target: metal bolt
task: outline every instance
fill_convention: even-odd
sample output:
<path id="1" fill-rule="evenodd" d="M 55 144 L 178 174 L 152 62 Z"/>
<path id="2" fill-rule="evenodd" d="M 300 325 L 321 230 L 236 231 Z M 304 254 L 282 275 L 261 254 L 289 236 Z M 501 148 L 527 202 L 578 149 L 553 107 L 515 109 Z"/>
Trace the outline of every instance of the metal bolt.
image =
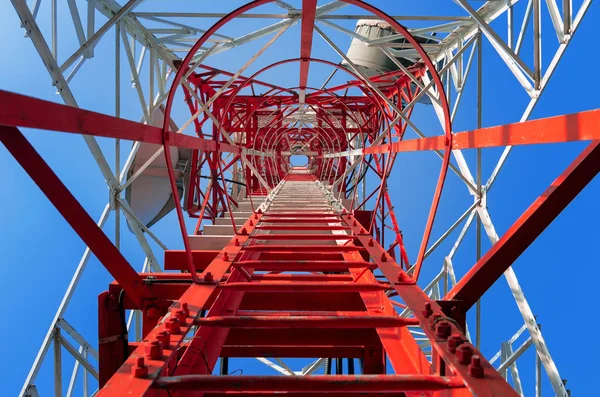
<path id="1" fill-rule="evenodd" d="M 190 314 L 189 313 L 188 303 L 184 302 L 182 303 L 181 304 L 181 308 L 180 306 L 181 310 L 182 310 L 186 312 L 186 315 Z"/>
<path id="2" fill-rule="evenodd" d="M 459 334 L 451 334 L 448 340 L 448 348 L 450 352 L 455 353 L 458 346 L 463 342 L 463 337 Z"/>
<path id="3" fill-rule="evenodd" d="M 481 364 L 481 360 L 479 355 L 473 355 L 471 358 L 471 362 L 468 368 L 468 372 L 470 376 L 477 378 L 483 378 L 484 374 L 484 369 Z"/>
<path id="4" fill-rule="evenodd" d="M 142 378 L 147 376 L 148 374 L 148 368 L 145 364 L 144 359 L 144 357 L 138 357 L 137 356 L 135 365 L 133 366 L 131 372 L 132 372 L 132 376 L 136 378 Z"/>
<path id="5" fill-rule="evenodd" d="M 468 365 L 470 362 L 473 355 L 473 353 L 471 347 L 467 344 L 461 344 L 456 350 L 456 355 L 459 363 L 463 365 Z"/>
<path id="6" fill-rule="evenodd" d="M 211 272 L 206 272 L 204 276 L 204 281 L 207 282 L 213 282 L 214 280 L 214 278 Z"/>
<path id="7" fill-rule="evenodd" d="M 225 261 L 229 261 L 229 257 L 227 252 L 223 252 L 222 256 L 222 260 Z"/>
<path id="8" fill-rule="evenodd" d="M 431 307 L 431 303 L 427 302 L 426 304 L 425 302 L 425 308 L 422 313 L 424 317 L 428 318 L 429 317 L 433 314 L 432 308 Z"/>
<path id="9" fill-rule="evenodd" d="M 400 282 L 404 282 L 406 280 L 405 275 L 402 271 L 400 271 L 397 276 L 397 281 Z"/>
<path id="10" fill-rule="evenodd" d="M 181 310 L 177 310 L 175 313 L 176 318 L 184 325 L 187 319 L 187 314 L 185 311 Z"/>
<path id="11" fill-rule="evenodd" d="M 171 317 L 167 320 L 166 327 L 166 328 L 171 334 L 176 335 L 180 334 L 180 324 L 177 318 L 173 317 Z"/>
<path id="12" fill-rule="evenodd" d="M 254 226 L 254 224 L 252 220 L 249 220 L 249 226 Z"/>
<path id="13" fill-rule="evenodd" d="M 387 257 L 385 253 L 383 253 L 381 257 L 381 262 L 385 262 L 387 261 Z"/>
<path id="14" fill-rule="evenodd" d="M 239 240 L 240 239 L 236 238 L 234 240 L 234 246 L 238 246 L 240 245 Z"/>
<path id="15" fill-rule="evenodd" d="M 259 208 L 258 210 L 257 208 L 257 213 L 260 214 L 262 214 L 262 210 Z"/>
<path id="16" fill-rule="evenodd" d="M 436 337 L 440 339 L 446 339 L 450 336 L 451 330 L 451 326 L 449 322 L 447 321 L 442 321 L 437 324 L 436 331 Z"/>
<path id="17" fill-rule="evenodd" d="M 242 228 L 241 233 L 243 235 L 247 235 L 248 233 L 246 228 Z"/>
<path id="18" fill-rule="evenodd" d="M 361 234 L 365 234 L 366 232 L 366 230 L 365 229 L 361 227 L 360 232 Z"/>
<path id="19" fill-rule="evenodd" d="M 161 358 L 162 358 L 163 352 L 163 347 L 160 341 L 158 340 L 154 340 L 145 345 L 145 352 L 147 357 L 152 360 L 157 360 Z"/>
<path id="20" fill-rule="evenodd" d="M 368 246 L 373 247 L 374 245 L 374 241 L 371 237 L 371 239 L 369 239 L 368 244 Z"/>
<path id="21" fill-rule="evenodd" d="M 164 349 L 165 348 L 169 348 L 170 344 L 170 333 L 167 331 L 162 331 L 157 334 L 157 340 L 159 340 L 162 344 Z"/>
<path id="22" fill-rule="evenodd" d="M 353 225 L 355 228 L 358 224 L 356 220 L 353 221 Z"/>
<path id="23" fill-rule="evenodd" d="M 259 218 L 257 214 L 255 214 L 254 217 L 255 220 L 258 220 Z"/>

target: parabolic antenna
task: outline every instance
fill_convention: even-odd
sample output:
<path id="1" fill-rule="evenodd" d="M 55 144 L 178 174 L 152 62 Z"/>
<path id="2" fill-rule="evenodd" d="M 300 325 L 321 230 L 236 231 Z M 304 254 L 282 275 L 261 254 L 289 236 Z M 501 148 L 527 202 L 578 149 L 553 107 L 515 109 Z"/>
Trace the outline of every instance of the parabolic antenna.
<path id="1" fill-rule="evenodd" d="M 146 164 L 158 150 L 162 150 L 162 146 L 157 144 L 141 143 L 127 176 L 128 182 L 140 169 L 147 167 L 126 188 L 126 199 L 134 213 L 142 223 L 149 227 L 157 222 L 175 208 L 173 197 L 170 187 L 164 154 L 162 152 L 148 165 Z M 191 156 L 191 149 L 170 147 L 172 164 L 175 170 L 179 195 L 185 199 L 184 193 L 187 189 L 189 166 L 189 160 Z M 151 116 L 153 126 L 162 127 L 164 118 L 164 109 L 162 106 L 155 109 Z M 171 119 L 170 125 L 171 131 L 178 131 L 177 127 Z"/>

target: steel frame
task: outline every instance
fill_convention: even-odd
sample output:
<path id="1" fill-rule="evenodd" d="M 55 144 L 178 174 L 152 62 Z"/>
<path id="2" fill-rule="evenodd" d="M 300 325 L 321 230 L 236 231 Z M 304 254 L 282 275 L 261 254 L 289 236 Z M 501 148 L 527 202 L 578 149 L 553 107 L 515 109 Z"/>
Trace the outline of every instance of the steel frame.
<path id="1" fill-rule="evenodd" d="M 40 1 L 35 1 L 30 9 L 23 0 L 11 1 L 66 105 L 78 106 L 69 84 L 84 68 L 84 62 L 94 56 L 94 48 L 113 28 L 115 32 L 115 115 L 120 118 L 120 55 L 123 47 L 145 122 L 153 110 L 167 100 L 169 79 L 186 73 L 181 84 L 191 106 L 196 137 L 169 132 L 167 124 L 161 129 L 4 92 L 0 98 L 1 139 L 21 164 L 36 154 L 15 127 L 29 127 L 82 134 L 110 189 L 112 195 L 97 225 L 102 228 L 111 210 L 115 210 L 115 247 L 120 245 L 120 212 L 124 215 L 147 258 L 142 271 L 163 271 L 144 234 L 162 243 L 135 216 L 121 196 L 138 143 L 122 167 L 119 155 L 112 171 L 94 136 L 114 137 L 117 154 L 122 139 L 191 148 L 197 153 L 197 176 L 205 166 L 212 171 L 209 185 L 203 189 L 199 178 L 195 194 L 201 207 L 187 209 L 190 215 L 199 217 L 197 233 L 203 219 L 212 221 L 228 212 L 235 225 L 231 209 L 240 197 L 270 194 L 260 207 L 252 204 L 253 212 L 269 209 L 290 170 L 281 167 L 281 153 L 292 150 L 291 142 L 304 140 L 319 157 L 311 164 L 329 198 L 350 200 L 350 211 L 376 199 L 370 223 L 364 225 L 391 259 L 398 257 L 401 268 L 418 280 L 423 260 L 464 221 L 464 226 L 438 276 L 423 289 L 435 300 L 459 300 L 462 312 L 476 304 L 475 347 L 480 345 L 480 309 L 477 302 L 488 286 L 504 272 L 530 337 L 526 346 L 533 344 L 556 394 L 565 397 L 567 392 L 517 280 L 508 260 L 497 265 L 505 249 L 515 260 L 528 244 L 510 248 L 512 232 L 524 233 L 531 222 L 536 232 L 529 234 L 529 244 L 596 174 L 596 144 L 592 144 L 528 211 L 501 240 L 497 235 L 486 205 L 487 195 L 514 145 L 599 139 L 594 127 L 598 121 L 598 111 L 481 130 L 482 41 L 487 38 L 531 99 L 519 122 L 527 121 L 592 1 L 584 0 L 576 13 L 570 1 L 564 1 L 560 11 L 555 1 L 528 0 L 520 30 L 513 24 L 513 9 L 524 1 L 488 2 L 476 10 L 465 0 L 454 1 L 465 10 L 465 16 L 393 16 L 404 24 L 422 21 L 432 26 L 411 29 L 413 36 L 438 32 L 439 43 L 427 46 L 427 56 L 416 47 L 398 46 L 386 39 L 371 41 L 389 56 L 404 56 L 431 62 L 428 68 L 403 69 L 395 85 L 382 90 L 378 79 L 369 79 L 356 68 L 350 85 L 316 89 L 306 87 L 311 55 L 313 30 L 320 34 L 342 58 L 343 54 L 322 28 L 334 29 L 357 39 L 365 39 L 338 24 L 364 15 L 331 13 L 347 5 L 339 0 L 317 7 L 316 1 L 303 1 L 299 10 L 282 1 L 275 2 L 285 13 L 244 13 L 237 17 L 284 20 L 238 38 L 177 22 L 177 18 L 228 18 L 226 14 L 187 12 L 135 11 L 140 2 L 132 0 L 121 7 L 115 0 L 87 1 L 87 27 L 85 31 L 75 0 L 67 2 L 79 46 L 63 63 L 59 62 L 56 1 L 52 2 L 50 34 L 42 34 L 36 22 Z M 409 262 L 385 182 L 400 151 L 433 150 L 443 159 L 438 193 L 448 168 L 464 181 L 474 200 L 472 206 L 431 246 L 427 232 L 416 261 Z M 258 74 L 247 78 L 241 74 L 262 52 L 236 73 L 217 70 L 201 63 L 212 56 L 274 33 L 269 45 L 288 27 L 301 21 L 299 88 L 295 89 L 257 80 Z M 92 346 L 67 323 L 63 316 L 92 251 L 106 267 L 111 260 L 100 259 L 106 250 L 119 259 L 118 250 L 94 248 L 95 244 L 106 239 L 82 212 L 75 217 L 86 220 L 85 230 L 77 231 L 90 248 L 85 251 L 20 394 L 37 394 L 34 382 L 51 343 L 55 343 L 55 393 L 62 394 L 60 345 L 76 358 L 68 393 L 72 394 L 80 365 L 97 378 L 97 372 L 86 356 L 98 356 Z M 217 94 L 247 103 L 240 94 L 248 86 L 253 92 L 260 86 L 275 98 L 278 92 L 298 91 L 298 97 L 281 97 L 280 112 L 293 112 L 295 102 L 312 109 L 321 125 L 312 129 L 298 118 L 299 130 L 279 131 L 277 141 L 263 142 L 246 129 L 244 138 L 235 132 L 235 114 L 240 112 L 233 100 L 218 105 Z M 494 246 L 458 284 L 451 259 L 476 218 L 478 254 L 481 258 L 481 225 Z M 477 61 L 477 130 L 450 135 L 450 123 L 457 111 L 475 54 Z M 359 128 L 352 132 L 343 127 L 332 140 L 334 101 L 339 101 L 343 111 L 355 105 L 346 95 L 335 94 L 350 87 L 361 87 L 378 114 L 368 114 L 369 102 L 363 104 L 362 125 L 355 114 L 347 113 Z M 427 137 L 410 119 L 409 109 L 424 95 L 430 97 L 447 137 Z M 137 309 L 146 310 L 149 291 L 137 292 L 139 281 L 131 275 L 113 274 Z M 500 374 L 510 366 L 513 386 L 522 394 L 516 360 L 522 349 L 512 352 L 511 342 L 502 344 Z M 507 146 L 486 183 L 481 182 L 481 148 Z M 541 41 L 541 11 L 546 7 L 560 45 L 556 49 Z M 530 16 L 533 20 L 533 66 L 520 57 L 521 45 L 529 32 Z M 472 147 L 478 150 L 475 178 L 459 150 Z M 28 171 L 46 192 L 58 188 L 61 181 L 46 179 L 38 171 Z M 362 200 L 358 200 L 360 175 L 364 173 L 382 182 L 369 195 L 364 175 Z M 77 205 L 65 206 L 69 192 L 64 190 L 53 202 L 64 216 Z M 496 32 L 489 24 L 503 16 L 507 16 L 507 33 Z M 542 49 L 548 47 L 555 55 L 545 71 L 540 60 Z M 194 280 L 198 264 L 187 246 L 187 268 Z M 421 308 L 411 306 L 397 289 L 406 306 L 401 315 L 419 315 Z M 235 198 L 226 192 L 236 183 L 245 181 L 245 188 Z M 201 48 L 196 36 L 207 31 L 212 47 Z M 185 73 L 178 52 L 190 53 L 188 64 L 195 63 Z M 212 121 L 213 134 L 201 135 L 205 121 Z M 269 104 L 248 105 L 247 114 L 256 113 L 261 105 L 269 110 Z M 422 137 L 414 140 L 403 140 L 406 129 Z M 96 15 L 104 14 L 109 20 L 97 28 Z M 80 347 L 73 346 L 60 333 L 65 330 Z M 386 244 L 385 229 L 393 231 L 392 244 Z M 144 66 L 150 77 L 147 87 L 141 78 Z M 433 84 L 427 71 L 444 79 Z M 368 247 L 361 229 L 355 237 Z M 436 198 L 427 227 L 433 225 Z M 227 280 L 246 276 L 236 270 Z M 250 219 L 243 225 L 249 234 L 253 228 Z M 470 280 L 473 276 L 486 278 L 486 283 Z M 400 282 L 390 273 L 386 276 L 391 283 Z M 339 212 L 344 206 L 343 200 L 333 208 Z M 469 285 L 479 285 L 475 292 L 469 292 Z M 374 259 L 377 269 L 387 266 Z M 469 48 L 471 52 L 466 63 L 463 58 Z M 541 383 L 536 384 L 537 393 L 541 396 Z M 397 99 L 389 100 L 390 88 Z M 402 108 L 401 97 L 410 105 Z M 136 65 L 137 43 L 141 45 Z M 446 365 L 452 366 L 438 349 Z M 90 392 L 84 380 L 84 394 Z M 375 165 L 365 159 L 372 155 Z M 275 116 L 273 122 L 284 124 Z M 560 129 L 557 120 L 566 124 Z M 216 80 L 223 75 L 228 81 Z"/>

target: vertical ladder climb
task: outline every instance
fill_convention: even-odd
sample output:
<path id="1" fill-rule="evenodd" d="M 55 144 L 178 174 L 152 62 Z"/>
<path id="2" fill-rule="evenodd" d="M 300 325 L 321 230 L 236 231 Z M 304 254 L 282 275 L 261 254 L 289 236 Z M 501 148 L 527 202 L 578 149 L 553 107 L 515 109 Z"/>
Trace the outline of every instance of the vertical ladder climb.
<path id="1" fill-rule="evenodd" d="M 198 266 L 203 282 L 189 287 L 165 313 L 139 344 L 130 344 L 131 355 L 100 391 L 98 395 L 112 395 L 127 391 L 165 395 L 186 390 L 201 394 L 250 393 L 253 397 L 285 392 L 287 396 L 305 395 L 318 396 L 333 392 L 359 396 L 397 395 L 420 396 L 461 396 L 467 390 L 478 396 L 513 396 L 515 392 L 468 341 L 463 332 L 464 314 L 456 312 L 456 308 L 430 300 L 405 271 L 372 237 L 356 218 L 341 208 L 307 169 L 294 167 L 259 210 L 253 212 L 248 202 L 240 202 L 232 218 L 249 217 L 234 234 L 233 226 L 206 226 L 202 236 L 193 236 L 194 257 L 204 257 L 207 264 Z M 316 358 L 325 364 L 325 375 L 295 376 L 249 376 L 228 375 L 228 359 L 236 357 Z M 213 229 L 218 237 L 229 239 L 217 253 L 215 242 L 207 243 Z M 413 335 L 428 338 L 434 347 L 422 349 Z M 219 357 L 221 361 L 221 375 L 213 375 Z M 393 302 L 388 296 L 398 294 L 404 303 Z M 166 276 L 152 274 L 157 285 Z M 332 361 L 336 362 L 336 375 L 330 377 Z M 175 253 L 166 253 L 173 263 Z M 179 279 L 190 278 L 184 272 Z M 206 260 L 207 251 L 214 257 Z"/>

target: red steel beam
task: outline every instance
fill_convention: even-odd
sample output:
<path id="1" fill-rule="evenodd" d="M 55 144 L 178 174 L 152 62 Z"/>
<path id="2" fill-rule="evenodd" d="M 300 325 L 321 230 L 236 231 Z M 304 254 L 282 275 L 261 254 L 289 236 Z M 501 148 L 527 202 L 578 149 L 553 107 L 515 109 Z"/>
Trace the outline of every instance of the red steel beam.
<path id="1" fill-rule="evenodd" d="M 391 288 L 390 284 L 368 283 L 338 282 L 333 281 L 323 282 L 296 282 L 250 282 L 230 283 L 221 285 L 220 288 L 224 290 L 232 289 L 237 291 L 252 292 L 311 292 L 315 293 L 322 292 L 373 292 L 386 290 Z"/>
<path id="2" fill-rule="evenodd" d="M 300 89 L 306 89 L 308 78 L 313 37 L 316 12 L 317 4 L 317 0 L 302 0 L 302 12 L 301 35 L 300 58 L 302 59 L 300 63 L 300 80 L 299 85 Z"/>
<path id="3" fill-rule="evenodd" d="M 515 391 L 484 357 L 468 340 L 456 322 L 448 321 L 435 321 L 436 318 L 447 318 L 439 304 L 429 298 L 410 276 L 393 260 L 382 246 L 367 234 L 356 234 L 356 238 L 364 245 L 372 259 L 389 282 L 393 282 L 394 289 L 421 324 L 421 329 L 430 341 L 434 356 L 439 360 L 443 360 L 443 365 L 457 375 L 463 378 L 466 386 L 475 395 L 519 396 Z M 454 333 L 461 341 L 461 348 L 470 353 L 473 357 L 477 357 L 477 365 L 483 369 L 484 377 L 470 376 L 467 360 L 462 359 L 450 346 L 447 337 Z M 358 233 L 360 226 L 354 226 L 355 217 L 350 214 L 346 214 L 341 217 L 354 231 Z M 444 339 L 438 337 L 440 327 L 444 327 L 449 331 Z"/>
<path id="4" fill-rule="evenodd" d="M 8 150 L 74 230 L 113 277 L 117 280 L 128 296 L 140 310 L 144 308 L 144 301 L 157 299 L 151 289 L 143 283 L 142 279 L 85 210 L 73 195 L 29 142 L 18 128 L 0 126 L 0 140 Z"/>
<path id="5" fill-rule="evenodd" d="M 23 127 L 71 133 L 129 140 L 163 145 L 163 133 L 161 128 L 94 112 L 5 91 L 0 90 L 0 125 L 15 127 Z M 173 132 L 168 132 L 169 145 L 207 151 L 215 151 L 240 153 L 239 147 L 225 143 L 213 141 Z"/>
<path id="6" fill-rule="evenodd" d="M 590 144 L 524 213 L 517 220 L 502 237 L 468 272 L 449 292 L 444 299 L 461 301 L 464 309 L 470 308 L 535 240 L 546 228 L 567 206 L 600 171 L 600 142 L 596 141 Z"/>
<path id="7" fill-rule="evenodd" d="M 492 147 L 555 143 L 575 141 L 600 140 L 600 109 L 588 111 L 498 126 L 457 133 L 453 135 L 452 150 L 479 148 L 488 148 Z M 375 145 L 364 149 L 365 154 L 396 152 L 406 152 L 436 150 L 445 150 L 445 136 L 436 136 L 395 142 L 391 144 Z"/>
<path id="8" fill-rule="evenodd" d="M 325 316 L 225 316 L 202 318 L 197 319 L 195 323 L 200 326 L 223 327 L 250 328 L 324 328 L 328 329 L 341 328 L 389 328 L 402 327 L 410 325 L 419 325 L 418 320 L 397 316 L 380 316 L 362 315 L 357 311 L 357 315 L 344 317 L 340 316 L 331 317 Z"/>
<path id="9" fill-rule="evenodd" d="M 244 392 L 263 391 L 321 392 L 325 391 L 346 392 L 365 392 L 380 391 L 395 392 L 435 390 L 443 390 L 455 388 L 463 388 L 464 384 L 460 379 L 452 377 L 444 377 L 429 375 L 343 375 L 329 376 L 325 375 L 307 376 L 223 376 L 201 375 L 189 375 L 185 376 L 158 378 L 153 385 L 158 388 L 173 390 L 233 391 Z"/>

